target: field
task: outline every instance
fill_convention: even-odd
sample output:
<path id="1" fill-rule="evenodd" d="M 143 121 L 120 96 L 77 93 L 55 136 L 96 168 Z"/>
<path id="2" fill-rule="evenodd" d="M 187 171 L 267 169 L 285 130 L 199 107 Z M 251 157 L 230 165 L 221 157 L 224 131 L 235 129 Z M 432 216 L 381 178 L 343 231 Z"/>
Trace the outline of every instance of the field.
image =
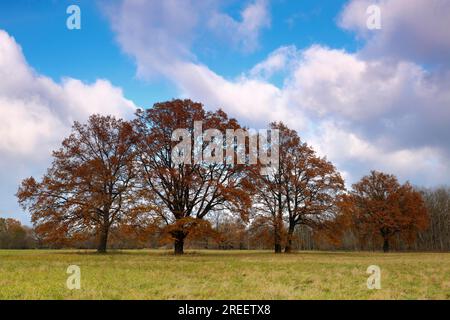
<path id="1" fill-rule="evenodd" d="M 0 250 L 0 299 L 450 299 L 450 253 L 392 253 L 302 252 L 286 255 L 276 255 L 267 251 L 188 251 L 185 256 L 177 257 L 166 251 L 152 250 L 115 251 L 103 256 L 90 251 Z M 68 290 L 65 282 L 69 276 L 66 272 L 68 265 L 79 265 L 81 272 L 81 290 Z M 366 283 L 368 276 L 365 271 L 369 265 L 378 265 L 381 269 L 381 290 L 369 290 Z"/>

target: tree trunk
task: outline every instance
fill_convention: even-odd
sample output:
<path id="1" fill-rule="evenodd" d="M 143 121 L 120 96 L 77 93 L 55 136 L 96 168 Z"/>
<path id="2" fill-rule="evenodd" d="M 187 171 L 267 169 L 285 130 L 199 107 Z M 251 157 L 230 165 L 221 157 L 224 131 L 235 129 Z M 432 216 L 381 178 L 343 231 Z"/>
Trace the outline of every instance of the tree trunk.
<path id="1" fill-rule="evenodd" d="M 283 216 L 282 199 L 281 192 L 278 192 L 277 198 L 278 206 L 277 211 L 274 216 L 275 219 L 274 224 L 274 250 L 276 254 L 281 253 L 282 251 L 282 236 L 283 220 Z"/>
<path id="2" fill-rule="evenodd" d="M 275 224 L 274 227 L 274 252 L 277 253 L 281 253 L 282 251 L 282 247 L 281 226 L 278 220 Z"/>
<path id="3" fill-rule="evenodd" d="M 174 248 L 174 254 L 176 255 L 180 255 L 184 254 L 184 241 L 185 237 L 184 233 L 180 232 L 178 232 L 173 236 L 175 237 Z"/>
<path id="4" fill-rule="evenodd" d="M 389 252 L 389 240 L 388 238 L 384 238 L 383 249 L 384 252 Z"/>
<path id="5" fill-rule="evenodd" d="M 97 252 L 100 253 L 106 253 L 107 249 L 108 233 L 109 232 L 108 228 L 104 227 L 102 227 L 100 234 L 98 246 Z"/>
<path id="6" fill-rule="evenodd" d="M 287 243 L 285 247 L 285 253 L 291 253 L 292 251 L 292 240 L 295 227 L 295 225 L 294 224 L 290 222 L 289 225 L 288 234 Z"/>
<path id="7" fill-rule="evenodd" d="M 276 252 L 277 254 L 282 252 L 282 247 L 280 243 L 275 243 L 274 250 L 275 254 Z"/>

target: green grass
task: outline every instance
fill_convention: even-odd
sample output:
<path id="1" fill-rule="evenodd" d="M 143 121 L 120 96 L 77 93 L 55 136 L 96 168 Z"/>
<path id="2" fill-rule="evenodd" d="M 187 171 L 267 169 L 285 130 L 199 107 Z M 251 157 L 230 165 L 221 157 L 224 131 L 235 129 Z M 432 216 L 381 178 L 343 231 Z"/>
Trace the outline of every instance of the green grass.
<path id="1" fill-rule="evenodd" d="M 276 255 L 267 251 L 189 251 L 185 256 L 177 257 L 166 251 L 146 250 L 117 251 L 104 255 L 83 251 L 63 250 L 0 250 L 0 299 L 450 299 L 450 253 L 396 253 L 304 252 Z M 66 268 L 73 263 L 81 268 L 81 290 L 68 290 L 66 286 Z M 369 290 L 366 285 L 367 277 L 366 268 L 374 264 L 381 268 L 381 290 Z"/>

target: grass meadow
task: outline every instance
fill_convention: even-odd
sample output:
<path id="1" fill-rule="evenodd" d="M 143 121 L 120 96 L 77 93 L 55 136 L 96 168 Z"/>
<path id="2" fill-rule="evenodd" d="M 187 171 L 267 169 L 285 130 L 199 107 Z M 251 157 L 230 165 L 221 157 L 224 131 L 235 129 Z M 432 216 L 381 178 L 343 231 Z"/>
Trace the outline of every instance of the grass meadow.
<path id="1" fill-rule="evenodd" d="M 450 299 L 450 253 L 395 253 L 347 252 L 304 252 L 276 255 L 268 251 L 189 251 L 183 256 L 174 256 L 170 251 L 154 250 L 129 250 L 113 251 L 103 256 L 92 251 L 66 250 L 0 250 L 0 299 Z M 366 272 L 369 265 L 378 265 L 381 269 L 381 290 L 368 290 L 366 282 L 369 276 Z M 73 290 L 67 288 L 66 281 L 69 276 L 66 272 L 68 265 L 79 265 L 81 272 L 81 288 Z"/>

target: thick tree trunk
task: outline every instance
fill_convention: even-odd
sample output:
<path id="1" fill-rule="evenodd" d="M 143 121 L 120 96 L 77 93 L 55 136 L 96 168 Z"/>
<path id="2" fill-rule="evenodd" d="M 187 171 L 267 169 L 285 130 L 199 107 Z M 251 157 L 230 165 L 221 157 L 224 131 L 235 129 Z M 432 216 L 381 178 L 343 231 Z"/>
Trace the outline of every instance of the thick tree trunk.
<path id="1" fill-rule="evenodd" d="M 284 253 L 288 253 L 292 252 L 292 243 L 293 235 L 295 227 L 295 225 L 294 224 L 290 222 L 288 232 L 287 244 L 286 245 Z"/>
<path id="2" fill-rule="evenodd" d="M 274 227 L 274 252 L 277 253 L 282 253 L 282 242 L 281 229 L 282 225 L 278 219 L 276 220 Z"/>
<path id="3" fill-rule="evenodd" d="M 282 245 L 279 243 L 275 243 L 274 248 L 274 252 L 277 253 L 281 253 L 282 251 Z"/>
<path id="4" fill-rule="evenodd" d="M 180 255 L 184 254 L 184 241 L 185 237 L 184 233 L 180 232 L 177 232 L 174 236 L 175 239 L 174 244 L 174 254 L 176 255 Z"/>
<path id="5" fill-rule="evenodd" d="M 388 238 L 384 238 L 383 247 L 383 251 L 385 252 L 389 252 L 389 240 Z"/>
<path id="6" fill-rule="evenodd" d="M 101 229 L 99 240 L 97 252 L 100 253 L 106 253 L 107 249 L 108 234 L 109 232 L 108 228 L 104 227 L 102 227 L 102 231 Z"/>

